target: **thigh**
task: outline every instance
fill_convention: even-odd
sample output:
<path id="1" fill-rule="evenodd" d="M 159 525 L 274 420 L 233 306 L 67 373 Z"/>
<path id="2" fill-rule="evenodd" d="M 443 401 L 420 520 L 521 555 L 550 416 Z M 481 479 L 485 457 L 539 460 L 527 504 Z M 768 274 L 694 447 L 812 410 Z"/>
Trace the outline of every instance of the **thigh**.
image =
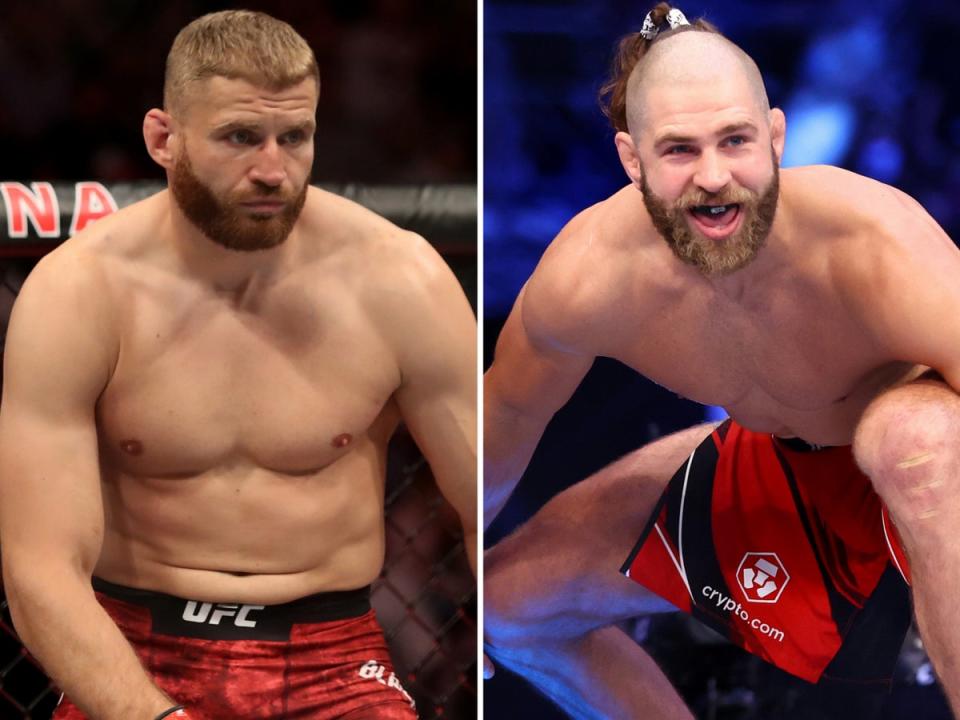
<path id="1" fill-rule="evenodd" d="M 527 624 L 526 632 L 554 636 L 576 636 L 584 631 L 640 614 L 668 610 L 670 606 L 618 572 L 633 547 L 670 478 L 692 452 L 711 432 L 716 425 L 700 425 L 666 436 L 626 456 L 556 496 L 521 528 L 487 552 L 484 561 L 485 596 L 491 624 L 505 617 L 513 625 Z"/>

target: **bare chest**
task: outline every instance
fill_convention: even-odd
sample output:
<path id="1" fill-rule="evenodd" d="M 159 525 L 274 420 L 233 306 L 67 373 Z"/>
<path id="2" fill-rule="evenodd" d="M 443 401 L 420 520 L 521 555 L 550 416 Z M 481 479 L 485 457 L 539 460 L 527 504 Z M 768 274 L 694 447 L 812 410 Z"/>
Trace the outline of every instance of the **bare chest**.
<path id="1" fill-rule="evenodd" d="M 694 295 L 647 319 L 619 348 L 623 360 L 649 378 L 687 398 L 706 404 L 721 406 L 738 421 L 754 430 L 802 437 L 826 444 L 848 443 L 860 413 L 877 392 L 905 372 L 903 367 L 882 358 L 839 303 L 833 304 L 829 299 L 784 293 L 771 298 L 769 307 L 751 313 Z"/>
<path id="2" fill-rule="evenodd" d="M 102 453 L 111 463 L 130 473 L 154 476 L 192 474 L 242 463 L 284 472 L 312 472 L 326 466 L 370 439 L 370 431 L 390 413 L 389 399 L 400 380 L 391 352 L 356 304 L 340 298 L 325 308 L 322 298 L 302 298 L 300 302 L 242 310 L 219 298 L 205 298 L 180 304 L 161 294 L 146 293 L 130 297 L 117 368 L 97 407 Z"/>

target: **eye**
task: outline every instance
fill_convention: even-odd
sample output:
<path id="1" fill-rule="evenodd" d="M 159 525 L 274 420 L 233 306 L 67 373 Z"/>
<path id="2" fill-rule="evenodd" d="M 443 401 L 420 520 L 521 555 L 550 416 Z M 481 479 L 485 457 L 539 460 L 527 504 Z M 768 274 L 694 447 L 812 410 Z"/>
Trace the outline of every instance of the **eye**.
<path id="1" fill-rule="evenodd" d="M 691 146 L 687 145 L 676 145 L 668 147 L 665 154 L 670 155 L 675 155 L 686 154 L 692 151 Z"/>
<path id="2" fill-rule="evenodd" d="M 249 145 L 256 144 L 258 140 L 257 136 L 249 130 L 245 129 L 236 129 L 227 134 L 226 139 L 233 144 L 244 145 Z"/>
<path id="3" fill-rule="evenodd" d="M 736 136 L 732 136 L 727 139 L 727 144 L 736 147 L 741 146 L 747 143 L 747 138 L 743 136 L 737 135 Z"/>
<path id="4" fill-rule="evenodd" d="M 284 144 L 297 145 L 303 142 L 306 138 L 306 132 L 300 129 L 296 129 L 287 133 L 282 136 L 282 141 Z"/>

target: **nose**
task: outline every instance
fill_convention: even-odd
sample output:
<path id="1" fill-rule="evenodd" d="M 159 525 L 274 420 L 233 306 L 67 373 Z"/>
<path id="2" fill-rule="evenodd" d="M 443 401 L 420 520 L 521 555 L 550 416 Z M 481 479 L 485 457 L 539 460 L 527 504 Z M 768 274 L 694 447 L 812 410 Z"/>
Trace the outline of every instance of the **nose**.
<path id="1" fill-rule="evenodd" d="M 707 149 L 700 156 L 693 182 L 704 191 L 713 194 L 718 192 L 728 185 L 731 179 L 731 174 L 725 162 L 713 150 Z"/>
<path id="2" fill-rule="evenodd" d="M 249 179 L 253 182 L 262 184 L 271 187 L 279 187 L 286 177 L 286 171 L 284 166 L 282 152 L 275 138 L 268 138 L 257 150 L 254 160 L 249 172 Z"/>

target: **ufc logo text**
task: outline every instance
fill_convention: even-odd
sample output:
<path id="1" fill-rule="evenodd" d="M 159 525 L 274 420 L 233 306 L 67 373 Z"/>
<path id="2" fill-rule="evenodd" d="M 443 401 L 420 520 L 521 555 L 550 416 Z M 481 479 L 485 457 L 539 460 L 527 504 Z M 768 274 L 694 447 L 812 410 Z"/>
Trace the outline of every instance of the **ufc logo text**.
<path id="1" fill-rule="evenodd" d="M 219 625 L 223 618 L 233 617 L 233 624 L 238 627 L 256 628 L 256 620 L 248 619 L 249 614 L 254 611 L 265 609 L 263 605 L 214 604 L 207 602 L 187 601 L 181 618 L 188 622 L 215 625 Z"/>

